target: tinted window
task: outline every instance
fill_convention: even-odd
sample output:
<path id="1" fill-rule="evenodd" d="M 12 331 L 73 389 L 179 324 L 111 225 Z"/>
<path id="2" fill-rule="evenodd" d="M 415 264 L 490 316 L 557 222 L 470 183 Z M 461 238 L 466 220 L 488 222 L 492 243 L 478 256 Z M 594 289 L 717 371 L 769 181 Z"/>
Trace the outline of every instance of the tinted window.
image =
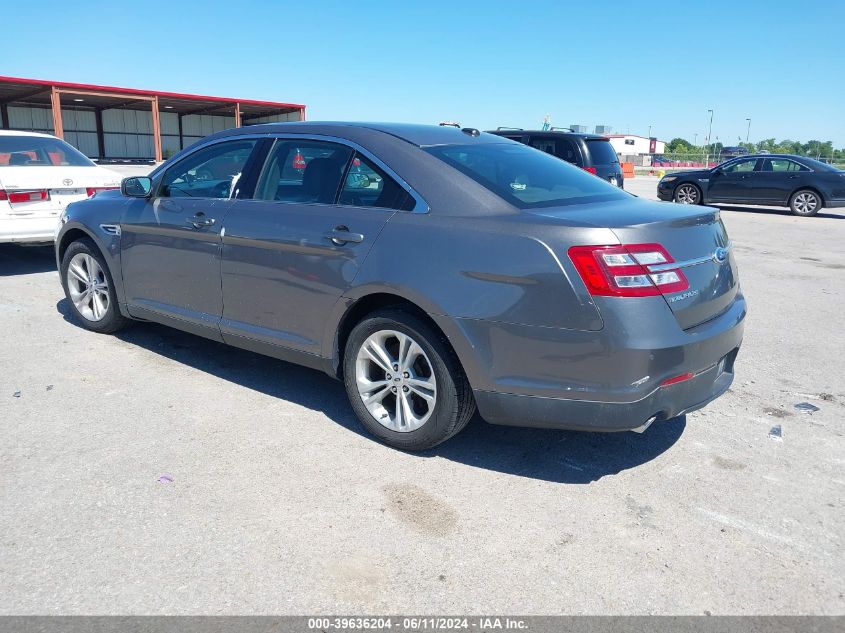
<path id="1" fill-rule="evenodd" d="M 520 208 L 532 208 L 613 200 L 627 199 L 628 195 L 603 180 L 552 156 L 523 145 L 505 144 L 480 144 L 476 145 L 451 145 L 430 147 L 425 150 L 460 171 L 512 204 Z"/>
<path id="2" fill-rule="evenodd" d="M 386 174 L 377 166 L 365 157 L 356 153 L 349 168 L 338 200 L 339 204 L 358 206 L 389 208 L 401 210 L 409 210 L 413 208 L 414 201 L 407 191 Z"/>
<path id="3" fill-rule="evenodd" d="M 580 158 L 573 144 L 568 140 L 563 138 L 545 137 L 532 137 L 530 141 L 530 145 L 535 148 L 550 154 L 574 164 L 578 164 Z"/>
<path id="4" fill-rule="evenodd" d="M 809 171 L 809 169 L 793 161 L 786 159 L 766 159 L 763 164 L 762 171 L 773 172 L 788 172 Z"/>
<path id="5" fill-rule="evenodd" d="M 721 169 L 725 173 L 730 173 L 749 172 L 753 171 L 758 159 L 754 158 L 752 159 L 742 160 L 731 164 Z"/>
<path id="6" fill-rule="evenodd" d="M 191 154 L 167 169 L 162 180 L 159 196 L 165 197 L 228 198 L 232 195 L 246 163 L 257 141 L 252 139 L 222 142 L 205 148 Z"/>
<path id="7" fill-rule="evenodd" d="M 95 166 L 93 162 L 77 150 L 68 144 L 56 138 L 29 136 L 5 135 L 0 137 L 0 166 Z"/>
<path id="8" fill-rule="evenodd" d="M 269 154 L 263 173 L 256 188 L 255 198 L 269 201 L 330 204 L 335 202 L 343 175 L 352 155 L 352 149 L 339 144 L 318 141 L 298 140 L 278 140 Z"/>
<path id="9" fill-rule="evenodd" d="M 613 164 L 618 162 L 618 158 L 616 153 L 609 141 L 601 139 L 585 139 L 587 148 L 592 160 L 592 165 L 604 165 Z"/>

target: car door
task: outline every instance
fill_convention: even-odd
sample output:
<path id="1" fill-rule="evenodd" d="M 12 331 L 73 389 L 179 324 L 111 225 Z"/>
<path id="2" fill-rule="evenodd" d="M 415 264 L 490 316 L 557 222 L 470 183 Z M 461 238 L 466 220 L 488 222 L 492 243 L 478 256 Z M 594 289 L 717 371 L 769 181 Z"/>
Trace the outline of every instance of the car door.
<path id="1" fill-rule="evenodd" d="M 734 161 L 718 167 L 711 171 L 708 186 L 708 200 L 715 202 L 719 201 L 728 202 L 746 202 L 753 199 L 753 184 L 755 177 L 755 169 L 758 162 L 758 158 L 748 158 Z"/>
<path id="2" fill-rule="evenodd" d="M 414 199 L 373 160 L 344 144 L 320 140 L 279 138 L 268 155 L 260 178 L 250 199 L 237 199 L 227 217 L 223 246 L 222 269 L 223 313 L 221 329 L 225 342 L 247 347 L 274 346 L 318 356 L 323 335 L 331 309 L 349 286 L 384 225 L 396 210 L 410 207 Z"/>
<path id="3" fill-rule="evenodd" d="M 795 161 L 784 158 L 767 158 L 762 161 L 761 171 L 755 175 L 754 186 L 754 198 L 758 201 L 786 205 L 792 192 L 804 185 L 811 170 Z"/>
<path id="4" fill-rule="evenodd" d="M 211 144 L 199 149 L 170 166 L 155 180 L 152 197 L 131 200 L 121 222 L 121 265 L 128 311 L 132 316 L 165 323 L 221 341 L 218 324 L 222 313 L 222 294 L 220 286 L 220 265 L 221 231 L 231 195 L 238 187 L 238 183 L 256 146 L 257 139 L 239 138 Z"/>

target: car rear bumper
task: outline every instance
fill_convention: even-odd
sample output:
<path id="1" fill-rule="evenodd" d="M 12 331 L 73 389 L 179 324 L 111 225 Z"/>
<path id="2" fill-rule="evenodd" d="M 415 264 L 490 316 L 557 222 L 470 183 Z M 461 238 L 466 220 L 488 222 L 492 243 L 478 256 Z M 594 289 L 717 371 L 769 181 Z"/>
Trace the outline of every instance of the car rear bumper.
<path id="1" fill-rule="evenodd" d="M 36 218 L 20 217 L 0 217 L 0 242 L 53 242 L 59 222 L 58 216 Z"/>
<path id="2" fill-rule="evenodd" d="M 592 332 L 464 319 L 454 320 L 459 330 L 450 335 L 469 378 L 481 416 L 494 424 L 602 431 L 630 430 L 643 426 L 650 418 L 667 419 L 704 406 L 727 390 L 733 378 L 733 365 L 743 338 L 746 303 L 739 288 L 733 301 L 722 313 L 695 327 L 683 330 L 661 297 L 648 297 L 629 303 L 616 302 L 616 311 L 625 318 L 621 323 L 607 320 L 614 317 L 614 307 L 608 304 L 602 312 L 606 321 L 604 329 Z M 684 374 L 693 374 L 693 378 L 663 386 L 665 381 Z"/>
<path id="3" fill-rule="evenodd" d="M 723 394 L 731 385 L 734 377 L 733 366 L 739 348 L 735 348 L 723 360 L 686 381 L 658 388 L 638 401 L 624 403 L 529 396 L 495 392 L 473 391 L 481 416 L 490 423 L 504 425 L 589 431 L 621 431 L 642 429 L 654 421 L 665 420 L 702 408 Z"/>

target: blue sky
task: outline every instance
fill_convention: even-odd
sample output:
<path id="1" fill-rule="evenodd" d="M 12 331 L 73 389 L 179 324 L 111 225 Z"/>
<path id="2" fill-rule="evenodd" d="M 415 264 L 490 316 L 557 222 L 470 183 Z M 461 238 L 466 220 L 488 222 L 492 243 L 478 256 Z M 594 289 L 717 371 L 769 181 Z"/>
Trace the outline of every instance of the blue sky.
<path id="1" fill-rule="evenodd" d="M 747 117 L 751 118 L 751 139 L 833 140 L 836 147 L 845 147 L 845 49 L 841 30 L 845 24 L 845 3 L 839 0 L 629 1 L 404 1 L 382 2 L 215 0 L 52 1 L 10 2 L 4 8 L 2 75 L 305 103 L 309 119 L 403 121 L 434 123 L 447 119 L 483 129 L 503 125 L 537 128 L 548 113 L 556 126 L 610 124 L 616 131 L 655 135 L 667 141 L 678 135 L 701 142 L 707 132 L 709 107 L 715 110 L 712 135 L 728 145 L 745 138 Z M 54 37 L 52 28 L 62 25 L 62 34 Z"/>

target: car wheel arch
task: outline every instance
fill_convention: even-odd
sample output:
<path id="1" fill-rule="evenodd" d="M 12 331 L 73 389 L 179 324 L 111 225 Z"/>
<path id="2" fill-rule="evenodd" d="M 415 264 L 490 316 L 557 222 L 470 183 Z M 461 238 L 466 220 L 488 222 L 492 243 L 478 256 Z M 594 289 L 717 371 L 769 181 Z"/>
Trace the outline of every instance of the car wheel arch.
<path id="1" fill-rule="evenodd" d="M 462 361 L 449 336 L 431 316 L 428 312 L 415 302 L 403 296 L 389 292 L 379 291 L 364 295 L 348 303 L 335 328 L 331 350 L 331 374 L 336 377 L 341 378 L 343 363 L 343 356 L 348 338 L 354 327 L 369 315 L 374 312 L 388 308 L 405 311 L 424 321 L 443 336 L 444 341 L 452 348 L 462 365 Z"/>
<path id="2" fill-rule="evenodd" d="M 83 239 L 88 239 L 92 241 L 102 253 L 103 251 L 102 246 L 94 236 L 88 231 L 75 225 L 74 227 L 66 230 L 62 236 L 57 247 L 57 257 L 60 264 L 68 247 L 74 242 Z"/>
<path id="3" fill-rule="evenodd" d="M 823 208 L 825 201 L 826 203 L 825 197 L 819 189 L 813 186 L 799 186 L 792 190 L 787 198 L 787 205 L 797 193 L 801 191 L 810 191 L 817 195 L 821 202 Z"/>

